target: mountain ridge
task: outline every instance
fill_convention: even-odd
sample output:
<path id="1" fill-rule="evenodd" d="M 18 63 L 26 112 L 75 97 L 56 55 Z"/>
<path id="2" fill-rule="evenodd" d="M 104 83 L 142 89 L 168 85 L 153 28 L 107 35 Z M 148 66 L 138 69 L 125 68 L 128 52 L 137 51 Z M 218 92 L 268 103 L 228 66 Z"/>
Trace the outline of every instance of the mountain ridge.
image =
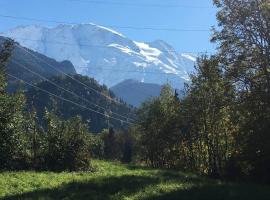
<path id="1" fill-rule="evenodd" d="M 169 80 L 174 88 L 182 88 L 183 83 L 189 81 L 189 74 L 193 71 L 195 60 L 191 55 L 183 56 L 175 50 L 172 46 L 161 40 L 157 40 L 149 43 L 135 41 L 120 33 L 111 29 L 91 23 L 86 24 L 68 25 L 63 24 L 55 27 L 45 27 L 36 25 L 22 26 L 13 29 L 1 34 L 13 38 L 23 46 L 27 47 L 54 59 L 58 61 L 67 60 L 71 61 L 75 67 L 77 73 L 95 78 L 101 84 L 105 84 L 111 87 L 127 79 L 132 79 L 148 83 L 153 83 L 161 85 L 165 83 Z"/>
<path id="2" fill-rule="evenodd" d="M 133 106 L 138 107 L 140 106 L 142 102 L 146 101 L 147 99 L 159 96 L 162 86 L 157 84 L 151 83 L 143 83 L 136 80 L 130 79 L 128 79 L 110 88 L 110 89 L 116 96 L 120 98 L 124 101 Z"/>
<path id="3" fill-rule="evenodd" d="M 15 43 L 11 56 L 7 64 L 6 69 L 8 73 L 18 78 L 30 83 L 35 83 L 39 82 L 43 80 L 40 76 L 43 76 L 45 78 L 49 78 L 55 76 L 59 76 L 65 74 L 73 75 L 77 73 L 76 72 L 74 67 L 71 62 L 66 60 L 58 62 L 54 59 L 48 57 L 44 55 L 21 46 L 17 43 Z M 9 77 L 8 89 L 10 92 L 15 91 L 17 87 L 21 87 L 16 83 L 19 81 L 12 79 L 14 78 Z M 9 39 L 1 36 L 0 37 L 0 50 L 2 49 L 1 45 Z M 50 66 L 54 66 L 54 69 Z"/>

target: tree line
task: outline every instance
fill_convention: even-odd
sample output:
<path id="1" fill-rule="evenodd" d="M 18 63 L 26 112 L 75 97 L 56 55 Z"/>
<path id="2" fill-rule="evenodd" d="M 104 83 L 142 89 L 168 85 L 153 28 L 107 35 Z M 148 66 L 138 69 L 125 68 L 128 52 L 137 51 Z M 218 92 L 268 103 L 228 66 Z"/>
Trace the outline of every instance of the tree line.
<path id="1" fill-rule="evenodd" d="M 184 88 L 185 97 L 180 100 L 169 86 L 164 86 L 160 97 L 151 100 L 143 104 L 138 113 L 137 138 L 141 145 L 141 159 L 147 164 L 154 167 L 179 168 L 216 177 L 247 178 L 266 182 L 270 182 L 270 57 L 270 2 L 266 0 L 218 0 L 214 2 L 219 10 L 217 14 L 219 25 L 218 29 L 213 31 L 212 41 L 218 43 L 218 54 L 211 56 L 201 56 L 198 60 L 196 66 L 196 72 L 190 76 L 191 83 Z"/>
<path id="2" fill-rule="evenodd" d="M 7 40 L 3 45 L 3 49 L 0 53 L 0 170 L 37 170 L 64 171 L 93 170 L 91 163 L 91 158 L 106 159 L 114 160 L 117 159 L 126 162 L 131 162 L 131 136 L 123 130 L 115 130 L 112 128 L 105 129 L 99 134 L 91 133 L 87 122 L 80 117 L 74 115 L 68 118 L 63 117 L 64 113 L 59 112 L 59 106 L 55 103 L 50 108 L 50 112 L 45 106 L 43 111 L 37 103 L 30 106 L 24 92 L 21 90 L 11 94 L 7 92 L 7 82 L 6 65 L 12 53 L 14 45 L 13 41 Z M 33 94 L 33 98 L 39 96 Z M 105 118 L 103 123 L 107 123 Z"/>
<path id="3" fill-rule="evenodd" d="M 5 74 L 5 64 L 12 51 L 12 42 L 9 41 L 4 44 L 6 48 L 1 52 L 0 77 L 0 161 L 0 170 L 43 170 L 62 171 L 67 170 L 71 171 L 76 170 L 90 170 L 90 157 L 88 153 L 89 142 L 87 124 L 86 126 L 78 116 L 65 121 L 56 116 L 53 112 L 46 112 L 45 117 L 45 125 L 41 127 L 34 107 L 31 111 L 26 111 L 26 102 L 24 94 L 20 91 L 13 94 L 8 94 L 6 90 L 7 84 L 7 78 Z"/>

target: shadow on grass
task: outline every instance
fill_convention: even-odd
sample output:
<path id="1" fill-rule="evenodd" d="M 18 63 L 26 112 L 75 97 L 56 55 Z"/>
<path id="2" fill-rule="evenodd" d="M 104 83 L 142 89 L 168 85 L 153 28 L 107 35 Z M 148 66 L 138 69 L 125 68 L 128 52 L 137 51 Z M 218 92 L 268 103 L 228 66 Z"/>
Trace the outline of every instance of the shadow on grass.
<path id="1" fill-rule="evenodd" d="M 175 191 L 161 194 L 158 194 L 158 196 L 153 196 L 142 199 L 145 200 L 253 200 L 257 199 L 264 200 L 270 200 L 270 187 L 266 185 L 265 186 L 261 185 L 252 184 L 244 183 L 223 183 L 215 179 L 210 179 L 206 177 L 202 176 L 198 176 L 193 174 L 184 173 L 174 170 L 157 170 L 154 175 L 164 182 L 169 181 L 181 182 L 182 184 L 189 183 L 194 187 L 183 189 L 179 189 Z M 129 166 L 130 170 L 136 169 L 140 169 L 147 170 L 152 168 L 137 166 Z"/>
<path id="2" fill-rule="evenodd" d="M 270 200 L 270 192 L 269 187 L 264 187 L 266 188 L 250 185 L 222 185 L 206 184 L 200 186 L 198 185 L 188 189 L 177 190 L 172 192 L 161 194 L 157 196 L 147 197 L 142 200 L 257 200 L 255 199 L 262 200 Z"/>
<path id="3" fill-rule="evenodd" d="M 156 195 L 144 197 L 143 200 L 256 200 L 254 199 L 263 200 L 270 200 L 270 187 L 266 186 L 249 184 L 231 184 L 227 183 L 225 184 L 217 182 L 219 181 L 201 178 L 193 175 L 189 175 L 175 171 L 163 170 L 158 170 L 153 172 L 153 174 L 148 176 L 136 175 L 129 175 L 106 177 L 102 177 L 85 180 L 82 182 L 73 182 L 61 185 L 57 188 L 38 190 L 32 192 L 0 198 L 2 200 L 56 200 L 60 199 L 67 200 L 119 200 L 145 190 L 150 185 L 157 185 L 163 182 L 165 186 L 164 190 L 156 189 Z M 189 182 L 191 187 L 175 190 L 171 192 L 166 191 L 166 184 L 179 183 L 184 184 Z"/>
<path id="4" fill-rule="evenodd" d="M 154 169 L 148 166 L 139 165 L 133 164 L 128 164 L 126 165 L 127 169 L 132 170 L 152 170 Z"/>
<path id="5" fill-rule="evenodd" d="M 114 177 L 98 178 L 83 182 L 75 182 L 64 184 L 57 188 L 51 189 L 38 190 L 31 192 L 2 198 L 1 200 L 54 200 L 63 199 L 68 200 L 72 199 L 77 200 L 103 200 L 118 199 L 116 195 L 129 195 L 135 193 L 148 185 L 157 183 L 159 179 L 150 177 L 136 176 L 121 176 L 119 177 Z"/>

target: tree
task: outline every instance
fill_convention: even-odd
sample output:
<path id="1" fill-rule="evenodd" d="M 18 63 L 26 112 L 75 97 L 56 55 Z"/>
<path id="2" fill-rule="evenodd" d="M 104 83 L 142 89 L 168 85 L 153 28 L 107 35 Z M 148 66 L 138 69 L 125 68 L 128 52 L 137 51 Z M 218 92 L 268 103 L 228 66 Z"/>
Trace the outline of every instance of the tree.
<path id="1" fill-rule="evenodd" d="M 65 131 L 64 122 L 58 118 L 55 114 L 48 112 L 46 112 L 46 134 L 45 139 L 46 145 L 44 155 L 47 170 L 57 171 L 61 171 L 65 169 L 65 166 L 63 165 L 64 161 L 65 140 Z"/>
<path id="2" fill-rule="evenodd" d="M 38 119 L 35 108 L 32 108 L 32 111 L 26 112 L 25 115 L 24 127 L 25 131 L 25 136 L 27 140 L 26 148 L 27 148 L 28 153 L 27 157 L 29 158 L 30 168 L 32 169 L 39 170 L 43 168 L 44 162 L 44 155 L 46 142 L 45 141 L 45 134 L 43 129 L 40 125 Z"/>
<path id="3" fill-rule="evenodd" d="M 57 171 L 62 171 L 67 170 L 71 171 L 86 170 L 90 169 L 90 162 L 89 145 L 87 137 L 88 133 L 88 129 L 87 125 L 83 124 L 80 118 L 76 117 L 66 121 L 63 121 L 56 116 L 55 114 L 47 112 L 46 114 L 47 118 L 47 135 L 45 140 L 47 143 L 46 151 L 44 156 L 46 165 L 48 170 Z"/>
<path id="4" fill-rule="evenodd" d="M 94 158 L 99 159 L 103 159 L 104 157 L 104 142 L 101 134 L 89 134 L 87 139 L 88 141 L 89 147 L 88 151 L 89 151 L 91 157 Z"/>
<path id="5" fill-rule="evenodd" d="M 7 82 L 6 73 L 5 75 L 6 69 L 6 65 L 12 53 L 13 47 L 13 42 L 10 40 L 8 40 L 1 44 L 0 49 L 1 50 L 0 53 L 0 92 L 1 94 L 5 94 L 6 92 Z"/>
<path id="6" fill-rule="evenodd" d="M 121 161 L 125 163 L 129 163 L 131 162 L 133 158 L 134 144 L 134 140 L 135 140 L 133 136 L 128 132 L 123 132 L 123 133 L 119 135 L 122 139 L 123 140 L 122 143 L 122 153 L 123 151 Z"/>
<path id="7" fill-rule="evenodd" d="M 142 158 L 145 162 L 154 167 L 162 167 L 171 168 L 176 165 L 176 158 L 179 156 L 178 151 L 178 146 L 180 134 L 177 121 L 179 110 L 180 104 L 179 99 L 175 96 L 174 92 L 169 85 L 165 85 L 162 89 L 160 97 L 152 99 L 142 104 L 141 108 L 138 110 L 139 136 L 140 143 L 142 146 Z"/>
<path id="8" fill-rule="evenodd" d="M 183 115 L 186 122 L 184 134 L 185 134 L 185 140 L 187 147 L 189 157 L 190 155 L 189 162 L 193 168 L 202 173 L 206 173 L 213 176 L 220 176 L 225 174 L 226 163 L 230 158 L 230 156 L 234 150 L 233 147 L 233 138 L 234 128 L 231 120 L 230 107 L 234 94 L 231 86 L 224 77 L 217 58 L 213 57 L 209 58 L 203 56 L 198 62 L 196 75 L 191 77 L 191 83 L 188 88 L 187 95 L 183 102 Z"/>
<path id="9" fill-rule="evenodd" d="M 89 170 L 90 168 L 90 155 L 88 150 L 89 148 L 89 144 L 87 138 L 88 134 L 88 128 L 86 124 L 82 123 L 82 121 L 80 117 L 75 117 L 65 122 L 65 134 L 64 161 L 63 166 L 70 171 L 83 170 Z"/>
<path id="10" fill-rule="evenodd" d="M 239 122 L 241 138 L 239 139 L 240 143 L 239 156 L 238 160 L 243 160 L 242 165 L 243 170 L 247 175 L 251 175 L 262 180 L 270 180 L 270 136 L 269 132 L 270 128 L 270 40 L 270 2 L 267 0 L 222 0 L 215 3 L 221 9 L 216 16 L 219 22 L 220 30 L 215 32 L 213 40 L 219 44 L 219 56 L 224 68 L 225 74 L 236 87 L 237 94 L 237 106 L 236 113 L 239 113 Z"/>
<path id="11" fill-rule="evenodd" d="M 7 82 L 5 71 L 6 71 L 5 66 L 8 60 L 11 55 L 13 47 L 13 41 L 8 40 L 2 45 L 0 55 L 0 164 L 1 162 L 0 169 L 20 169 L 24 167 L 25 163 L 25 151 L 24 144 L 26 143 L 25 138 L 23 126 L 24 119 L 23 114 L 23 108 L 25 104 L 24 98 L 21 92 L 16 94 L 10 95 L 6 92 Z"/>
<path id="12" fill-rule="evenodd" d="M 101 136 L 104 142 L 104 158 L 110 160 L 120 159 L 121 155 L 120 157 L 121 152 L 119 144 L 117 141 L 117 139 L 115 131 L 111 126 L 109 129 L 105 129 L 101 134 L 102 134 Z"/>

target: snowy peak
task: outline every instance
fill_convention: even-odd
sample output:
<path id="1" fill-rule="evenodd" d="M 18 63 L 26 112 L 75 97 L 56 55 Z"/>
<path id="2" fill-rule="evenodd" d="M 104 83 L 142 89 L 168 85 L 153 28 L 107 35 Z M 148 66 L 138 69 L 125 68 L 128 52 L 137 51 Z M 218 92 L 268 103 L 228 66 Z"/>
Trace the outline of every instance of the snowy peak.
<path id="1" fill-rule="evenodd" d="M 87 24 L 69 25 L 59 25 L 55 27 L 28 26 L 18 27 L 2 34 L 3 35 L 14 39 L 24 46 L 32 49 L 55 59 L 59 61 L 66 60 L 70 60 L 75 66 L 77 73 L 90 76 L 98 80 L 101 84 L 105 84 L 111 87 L 127 79 L 132 79 L 148 83 L 164 84 L 169 81 L 175 88 L 181 88 L 183 83 L 189 80 L 188 74 L 193 70 L 195 59 L 190 55 L 177 53 L 174 48 L 162 40 L 157 40 L 151 43 L 134 41 L 119 33 L 109 28 L 90 23 Z"/>
<path id="2" fill-rule="evenodd" d="M 124 35 L 116 31 L 109 28 L 108 28 L 101 26 L 95 25 L 97 24 L 90 23 L 90 25 L 93 25 L 97 27 L 108 31 L 114 34 L 118 35 L 122 37 L 126 37 Z"/>
<path id="3" fill-rule="evenodd" d="M 136 44 L 140 51 L 140 54 L 145 57 L 146 60 L 150 62 L 149 63 L 157 61 L 158 56 L 159 57 L 162 52 L 159 50 L 155 48 L 150 47 L 149 44 L 138 42 L 133 42 Z"/>
<path id="4" fill-rule="evenodd" d="M 170 53 L 175 53 L 175 52 L 174 48 L 164 41 L 162 40 L 156 40 L 152 42 L 151 41 L 150 45 L 155 48 L 162 50 L 164 52 L 168 53 L 172 52 Z"/>

